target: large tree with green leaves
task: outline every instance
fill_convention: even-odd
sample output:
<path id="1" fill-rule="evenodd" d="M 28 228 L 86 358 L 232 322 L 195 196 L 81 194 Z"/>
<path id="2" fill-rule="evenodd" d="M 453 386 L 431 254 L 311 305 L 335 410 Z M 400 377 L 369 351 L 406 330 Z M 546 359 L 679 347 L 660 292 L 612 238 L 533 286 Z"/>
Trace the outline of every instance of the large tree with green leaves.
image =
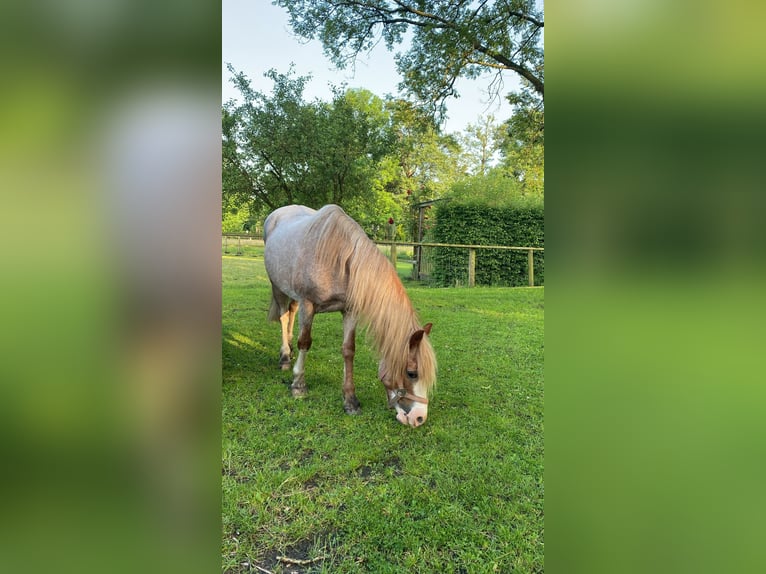
<path id="1" fill-rule="evenodd" d="M 390 150 L 389 131 L 383 101 L 366 91 L 348 91 L 336 90 L 332 102 L 304 102 L 303 91 L 307 78 L 271 71 L 266 74 L 274 83 L 272 94 L 267 94 L 253 90 L 247 77 L 230 69 L 243 102 L 228 101 L 223 108 L 223 192 L 225 209 L 247 204 L 269 210 L 291 203 L 299 203 L 314 207 L 330 203 L 344 205 L 355 198 L 369 193 L 380 159 Z"/>
<path id="2" fill-rule="evenodd" d="M 223 133 L 223 188 L 224 208 L 250 202 L 272 209 L 304 197 L 308 191 L 304 185 L 307 166 L 304 158 L 310 155 L 317 127 L 317 110 L 303 101 L 303 91 L 308 77 L 293 78 L 291 73 L 281 75 L 272 69 L 266 74 L 275 84 L 271 95 L 252 90 L 248 77 L 229 68 L 233 75 L 232 80 L 240 92 L 242 103 L 227 102 L 222 109 Z"/>
<path id="3" fill-rule="evenodd" d="M 476 78 L 483 74 L 494 74 L 493 86 L 496 94 L 502 85 L 502 74 L 509 71 L 519 75 L 525 84 L 541 98 L 544 94 L 544 78 L 542 36 L 544 24 L 542 12 L 537 9 L 535 0 L 463 1 L 439 0 L 275 0 L 275 4 L 288 10 L 293 31 L 299 36 L 320 39 L 328 56 L 338 67 L 343 68 L 353 62 L 360 53 L 369 50 L 382 40 L 390 51 L 404 42 L 409 42 L 407 50 L 396 54 L 396 62 L 403 79 L 401 86 L 423 102 L 429 102 L 442 112 L 445 98 L 456 95 L 455 84 L 458 77 Z"/>

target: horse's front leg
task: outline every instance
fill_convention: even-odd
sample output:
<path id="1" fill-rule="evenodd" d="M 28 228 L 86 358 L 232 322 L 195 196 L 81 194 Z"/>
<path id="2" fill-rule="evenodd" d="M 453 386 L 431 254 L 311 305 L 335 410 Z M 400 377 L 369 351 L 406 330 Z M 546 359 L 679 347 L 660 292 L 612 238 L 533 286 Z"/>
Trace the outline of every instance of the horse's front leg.
<path id="1" fill-rule="evenodd" d="M 353 380 L 353 363 L 355 352 L 355 334 L 356 320 L 348 313 L 343 313 L 343 337 L 342 352 L 344 360 L 344 378 L 343 385 L 344 409 L 347 414 L 359 414 L 361 411 L 359 402 L 355 394 L 355 386 Z"/>
<path id="2" fill-rule="evenodd" d="M 294 379 L 291 387 L 292 395 L 296 398 L 301 398 L 306 396 L 307 392 L 304 375 L 304 365 L 306 356 L 312 344 L 311 331 L 314 314 L 314 306 L 312 302 L 304 299 L 300 303 L 299 307 L 300 323 L 300 332 L 298 340 L 298 356 L 293 369 Z"/>

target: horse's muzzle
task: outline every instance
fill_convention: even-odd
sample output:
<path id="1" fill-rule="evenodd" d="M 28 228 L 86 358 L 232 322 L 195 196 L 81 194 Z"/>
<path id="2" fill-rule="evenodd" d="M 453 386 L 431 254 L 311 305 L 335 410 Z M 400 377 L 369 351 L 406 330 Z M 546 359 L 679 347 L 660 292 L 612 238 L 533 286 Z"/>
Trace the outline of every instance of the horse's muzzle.
<path id="1" fill-rule="evenodd" d="M 414 403 L 407 413 L 402 407 L 397 407 L 397 413 L 396 418 L 400 423 L 414 427 L 417 427 L 423 424 L 427 418 L 427 405 L 418 403 Z"/>

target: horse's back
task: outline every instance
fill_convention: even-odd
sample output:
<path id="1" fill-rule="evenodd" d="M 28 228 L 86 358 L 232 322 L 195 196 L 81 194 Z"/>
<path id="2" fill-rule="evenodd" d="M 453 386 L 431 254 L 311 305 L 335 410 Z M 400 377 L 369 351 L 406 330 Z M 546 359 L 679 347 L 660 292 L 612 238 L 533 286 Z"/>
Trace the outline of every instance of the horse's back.
<path id="1" fill-rule="evenodd" d="M 269 236 L 273 233 L 277 226 L 282 222 L 289 222 L 301 218 L 312 216 L 316 213 L 316 210 L 302 205 L 288 205 L 277 209 L 270 213 L 264 222 L 264 227 L 263 236 L 264 242 L 268 241 Z"/>
<path id="2" fill-rule="evenodd" d="M 318 210 L 298 205 L 291 205 L 277 209 L 269 215 L 264 223 L 265 267 L 273 286 L 283 293 L 296 300 L 308 298 L 321 308 L 340 310 L 339 302 L 343 297 L 347 281 L 342 266 L 333 265 L 328 266 L 323 257 L 328 249 L 327 238 L 336 231 L 338 224 L 353 222 L 338 205 L 327 205 Z"/>

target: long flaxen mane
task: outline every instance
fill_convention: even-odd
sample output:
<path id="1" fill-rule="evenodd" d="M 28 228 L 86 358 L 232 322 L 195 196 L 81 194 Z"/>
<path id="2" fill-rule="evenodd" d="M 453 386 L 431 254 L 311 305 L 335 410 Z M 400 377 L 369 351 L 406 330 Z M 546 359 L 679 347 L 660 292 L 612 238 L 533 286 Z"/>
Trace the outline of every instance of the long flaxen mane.
<path id="1" fill-rule="evenodd" d="M 316 241 L 316 263 L 321 268 L 347 271 L 348 281 L 346 296 L 346 309 L 356 317 L 360 325 L 364 327 L 390 373 L 400 375 L 405 372 L 408 358 L 410 337 L 416 330 L 421 329 L 416 312 L 392 264 L 366 235 L 360 226 L 338 206 L 326 206 L 317 213 L 306 234 Z M 418 348 L 417 356 L 419 381 L 429 395 L 435 383 L 437 366 L 434 352 L 428 337 L 424 336 Z"/>

